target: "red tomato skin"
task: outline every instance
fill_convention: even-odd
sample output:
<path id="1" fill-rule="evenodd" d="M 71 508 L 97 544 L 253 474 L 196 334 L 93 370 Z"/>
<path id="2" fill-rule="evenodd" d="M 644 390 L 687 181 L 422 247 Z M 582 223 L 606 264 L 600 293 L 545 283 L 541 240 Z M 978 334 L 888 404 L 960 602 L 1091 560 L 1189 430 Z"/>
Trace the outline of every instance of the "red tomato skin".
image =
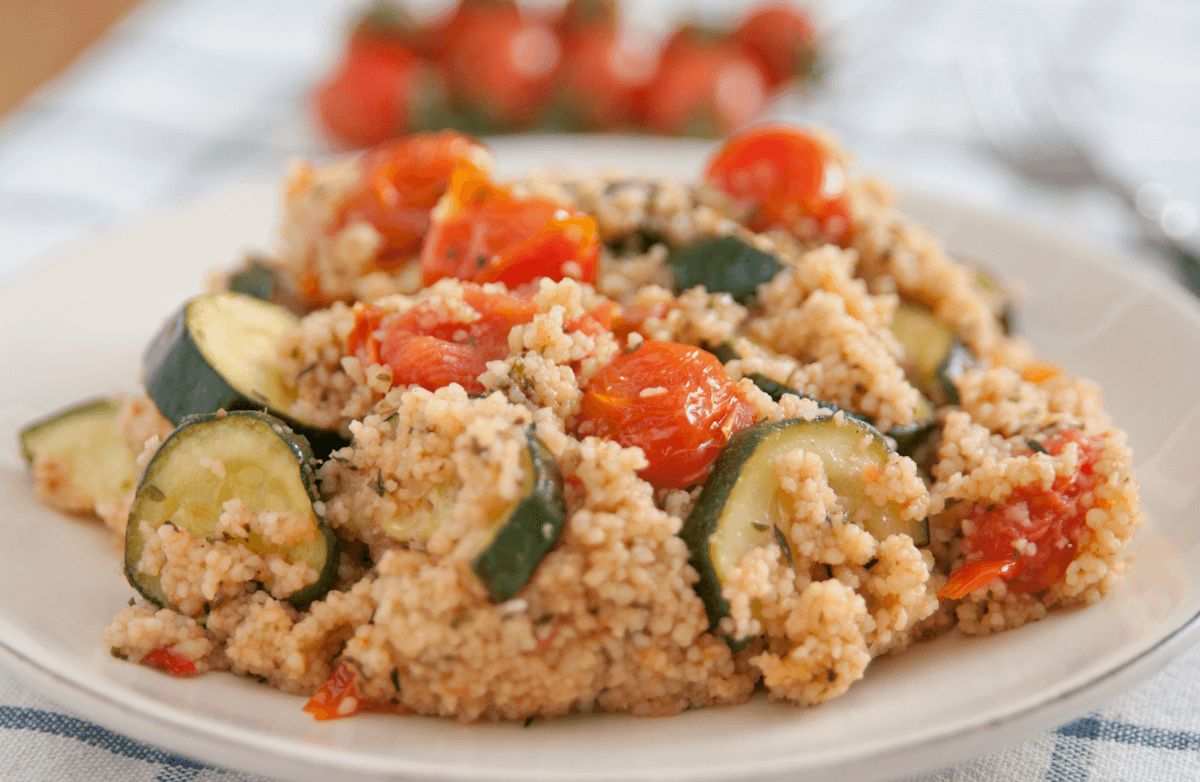
<path id="1" fill-rule="evenodd" d="M 559 280 L 569 275 L 584 282 L 594 282 L 599 251 L 599 233 L 594 219 L 547 200 L 518 198 L 477 171 L 459 170 L 453 175 L 450 190 L 439 206 L 437 215 L 423 245 L 421 256 L 422 283 L 427 286 L 439 279 L 450 277 L 478 282 L 501 282 L 513 287 L 544 277 Z"/>
<path id="2" fill-rule="evenodd" d="M 157 646 L 150 650 L 141 660 L 142 664 L 161 670 L 174 677 L 189 677 L 197 674 L 197 668 L 193 660 L 175 651 L 173 646 Z"/>
<path id="3" fill-rule="evenodd" d="M 391 367 L 393 386 L 419 386 L 432 391 L 456 382 L 471 394 L 485 390 L 478 379 L 489 361 L 502 358 L 508 354 L 508 335 L 513 327 L 531 321 L 537 309 L 530 303 L 506 293 L 485 291 L 475 286 L 467 286 L 463 298 L 481 317 L 469 323 L 438 323 L 434 309 L 421 302 L 405 312 L 388 315 L 374 305 L 359 304 L 354 307 L 355 323 L 347 338 L 346 353 L 359 358 L 367 364 L 382 364 Z"/>
<path id="4" fill-rule="evenodd" d="M 315 720 L 324 721 L 349 717 L 363 710 L 367 705 L 359 692 L 357 684 L 358 675 L 354 668 L 344 663 L 337 666 L 325 681 L 303 706 L 302 710 L 310 714 Z M 346 707 L 342 705 L 353 698 L 353 703 Z"/>
<path id="5" fill-rule="evenodd" d="M 641 110 L 643 123 L 655 132 L 678 135 L 683 134 L 706 137 L 726 134 L 735 131 L 762 113 L 766 102 L 766 87 L 762 74 L 755 65 L 731 44 L 713 44 L 693 47 L 681 45 L 661 58 L 657 71 L 644 92 Z"/>
<path id="6" fill-rule="evenodd" d="M 641 447 L 649 464 L 638 474 L 657 488 L 686 488 L 702 481 L 716 457 L 732 435 L 754 422 L 754 411 L 715 357 L 698 347 L 649 340 L 633 351 L 619 356 L 590 379 L 582 399 L 577 428 L 580 434 L 601 436 L 627 447 Z M 667 389 L 649 396 L 640 395 L 645 389 Z"/>
<path id="7" fill-rule="evenodd" d="M 342 202 L 329 226 L 330 233 L 336 233 L 354 221 L 364 221 L 372 225 L 383 237 L 383 243 L 377 255 L 377 265 L 383 269 L 393 268 L 415 257 L 419 252 L 430 222 L 430 213 L 449 186 L 452 172 L 464 166 L 481 172 L 490 169 L 491 161 L 488 149 L 475 139 L 454 131 L 442 131 L 437 133 L 417 134 L 382 144 L 364 154 L 360 163 L 362 173 L 356 187 Z"/>
<path id="8" fill-rule="evenodd" d="M 784 228 L 806 239 L 819 239 L 846 246 L 852 237 L 853 221 L 849 200 L 839 185 L 845 176 L 818 138 L 802 129 L 781 125 L 764 125 L 750 129 L 727 140 L 709 161 L 704 175 L 707 181 L 750 211 L 747 226 L 756 231 Z"/>
<path id="9" fill-rule="evenodd" d="M 1081 449 L 1080 468 L 1073 476 L 1058 477 L 1048 491 L 1035 486 L 1016 489 L 1005 502 L 996 506 L 977 506 L 964 524 L 963 550 L 966 567 L 978 562 L 1012 561 L 1015 565 L 1004 577 L 1011 592 L 1030 593 L 1043 591 L 1062 579 L 1076 554 L 1078 539 L 1086 524 L 1086 508 L 1080 504 L 1080 498 L 1091 491 L 1097 482 L 1094 469 L 1102 441 L 1095 437 L 1086 437 L 1073 430 L 1067 430 L 1046 439 L 1043 445 L 1048 453 L 1059 456 L 1068 443 L 1075 442 Z M 1018 552 L 1014 545 L 1020 538 L 1036 545 L 1037 551 L 1031 554 Z"/>
<path id="10" fill-rule="evenodd" d="M 423 67 L 413 55 L 402 50 L 386 54 L 371 48 L 348 52 L 345 58 L 314 91 L 312 102 L 316 120 L 327 137 L 341 148 L 358 148 L 375 145 L 406 130 L 410 119 L 407 109 L 409 102 L 408 94 L 418 81 L 418 73 Z"/>
<path id="11" fill-rule="evenodd" d="M 774 3 L 757 8 L 745 17 L 733 35 L 743 50 L 757 62 L 763 71 L 768 87 L 776 89 L 792 78 L 812 73 L 816 50 L 816 31 L 811 17 L 802 9 L 788 3 Z"/>

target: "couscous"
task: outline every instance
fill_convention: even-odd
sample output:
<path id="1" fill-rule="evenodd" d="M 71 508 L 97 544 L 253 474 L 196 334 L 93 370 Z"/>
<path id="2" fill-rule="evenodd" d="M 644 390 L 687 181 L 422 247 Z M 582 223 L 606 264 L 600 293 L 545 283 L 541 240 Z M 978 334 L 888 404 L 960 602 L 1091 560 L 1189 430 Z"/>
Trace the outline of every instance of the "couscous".
<path id="1" fill-rule="evenodd" d="M 214 281 L 214 289 L 187 302 L 146 349 L 143 392 L 81 405 L 28 427 L 22 441 L 38 495 L 55 508 L 101 517 L 124 542 L 126 576 L 137 594 L 103 634 L 114 655 L 182 676 L 228 670 L 308 698 L 306 710 L 322 720 L 372 710 L 478 719 L 523 719 L 592 711 L 655 715 L 747 700 L 757 689 L 776 699 L 810 706 L 840 695 L 865 675 L 873 659 L 953 628 L 974 636 L 1014 628 L 1061 606 L 1096 602 L 1119 582 L 1141 513 L 1124 435 L 1103 412 L 1098 388 L 1038 359 L 1009 329 L 1013 299 L 991 275 L 951 259 L 928 233 L 897 210 L 883 185 L 849 175 L 849 160 L 824 134 L 771 125 L 728 139 L 694 185 L 611 174 L 541 174 L 499 183 L 484 145 L 452 132 L 411 137 L 329 165 L 298 164 L 288 173 L 277 251 Z"/>

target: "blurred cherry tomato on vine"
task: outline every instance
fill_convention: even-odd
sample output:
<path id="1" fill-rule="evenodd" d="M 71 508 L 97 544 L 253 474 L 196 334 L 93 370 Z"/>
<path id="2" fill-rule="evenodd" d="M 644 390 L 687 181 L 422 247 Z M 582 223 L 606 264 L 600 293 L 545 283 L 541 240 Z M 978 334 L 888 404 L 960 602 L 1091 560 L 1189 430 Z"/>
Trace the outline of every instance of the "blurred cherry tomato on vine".
<path id="1" fill-rule="evenodd" d="M 518 198 L 472 166 L 454 171 L 449 191 L 439 205 L 422 249 L 421 266 L 423 284 L 428 285 L 441 278 L 451 277 L 478 282 L 503 282 L 511 288 L 544 276 L 557 280 L 568 276 L 589 283 L 594 281 L 599 250 L 598 229 L 594 218 L 571 210 L 553 201 L 537 198 Z"/>
<path id="2" fill-rule="evenodd" d="M 578 432 L 583 435 L 594 435 L 615 441 L 626 447 L 641 447 L 649 464 L 638 474 L 657 488 L 685 488 L 703 481 L 710 466 L 733 434 L 754 423 L 754 409 L 743 397 L 717 357 L 698 347 L 670 342 L 647 341 L 631 352 L 620 355 L 590 378 L 580 405 Z"/>
<path id="3" fill-rule="evenodd" d="M 680 44 L 661 58 L 657 71 L 644 93 L 642 111 L 643 121 L 652 131 L 668 134 L 683 134 L 703 137 L 724 135 L 746 124 L 762 112 L 766 101 L 766 85 L 758 68 L 731 43 L 717 43 L 700 45 Z"/>
<path id="4" fill-rule="evenodd" d="M 652 53 L 616 32 L 599 26 L 576 32 L 569 45 L 569 56 L 565 58 L 559 76 L 559 97 L 568 127 L 592 130 L 612 130 L 630 125 L 637 120 L 637 102 L 654 75 L 655 61 Z"/>
<path id="5" fill-rule="evenodd" d="M 540 120 L 550 99 L 560 59 L 559 43 L 552 30 L 546 24 L 521 16 L 494 11 L 488 14 L 489 22 L 468 25 L 456 34 L 454 45 L 445 44 L 447 76 L 456 105 L 468 120 L 489 128 L 516 129 L 532 126 Z"/>
<path id="6" fill-rule="evenodd" d="M 849 200 L 844 191 L 844 172 L 817 137 L 804 130 L 786 126 L 769 125 L 751 129 L 728 139 L 710 159 L 704 176 L 707 180 L 749 211 L 748 226 L 755 231 L 784 228 L 805 239 L 827 241 L 843 245 L 849 241 L 853 228 Z"/>
<path id="7" fill-rule="evenodd" d="M 491 153 L 483 144 L 468 136 L 452 131 L 418 134 L 385 143 L 365 153 L 360 162 L 361 174 L 358 183 L 341 204 L 328 229 L 335 233 L 354 221 L 364 221 L 372 225 L 383 237 L 383 244 L 376 255 L 379 268 L 392 268 L 413 258 L 418 254 L 430 223 L 430 213 L 449 186 L 452 172 L 461 167 L 483 172 L 491 171 Z"/>
<path id="8" fill-rule="evenodd" d="M 811 17 L 803 10 L 789 3 L 774 3 L 756 9 L 744 18 L 734 34 L 741 47 L 760 65 L 769 88 L 776 88 L 794 77 L 811 75 L 815 64 L 816 48 L 816 32 Z"/>

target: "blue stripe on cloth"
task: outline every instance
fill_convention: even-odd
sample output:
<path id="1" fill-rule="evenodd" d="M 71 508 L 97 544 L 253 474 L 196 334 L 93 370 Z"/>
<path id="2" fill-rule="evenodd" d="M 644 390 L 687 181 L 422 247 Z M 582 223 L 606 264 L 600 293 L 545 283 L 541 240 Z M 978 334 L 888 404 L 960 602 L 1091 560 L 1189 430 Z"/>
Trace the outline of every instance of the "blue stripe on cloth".
<path id="1" fill-rule="evenodd" d="M 1090 715 L 1055 729 L 1055 743 L 1046 777 L 1047 782 L 1085 782 L 1089 777 L 1097 741 L 1104 741 L 1144 747 L 1157 750 L 1200 751 L 1200 732 L 1164 729 L 1105 719 Z"/>
<path id="2" fill-rule="evenodd" d="M 126 757 L 167 766 L 160 773 L 158 778 L 167 782 L 186 782 L 194 778 L 203 766 L 196 762 L 168 752 L 145 745 L 75 717 L 40 709 L 10 706 L 0 706 L 0 730 L 27 730 L 67 738 Z M 168 774 L 169 769 L 179 773 Z"/>

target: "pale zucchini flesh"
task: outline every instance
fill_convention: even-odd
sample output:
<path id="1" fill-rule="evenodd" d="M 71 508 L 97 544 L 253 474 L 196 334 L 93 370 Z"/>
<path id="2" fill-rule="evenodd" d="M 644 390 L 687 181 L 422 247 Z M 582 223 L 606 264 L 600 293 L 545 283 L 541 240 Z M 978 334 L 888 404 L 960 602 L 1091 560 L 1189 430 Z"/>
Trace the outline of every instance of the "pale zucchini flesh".
<path id="1" fill-rule="evenodd" d="M 958 393 L 955 383 L 960 375 L 974 363 L 974 357 L 950 327 L 938 320 L 929 308 L 909 302 L 901 302 L 898 306 L 891 325 L 892 331 L 905 350 L 905 370 L 911 383 L 936 405 L 958 404 Z"/>
<path id="2" fill-rule="evenodd" d="M 136 456 L 120 434 L 117 422 L 120 406 L 120 400 L 106 398 L 80 403 L 59 411 L 26 426 L 19 435 L 23 459 L 31 466 L 37 458 L 52 459 L 62 464 L 74 488 L 89 498 L 93 506 L 98 502 L 119 500 L 127 495 L 137 482 Z"/>

